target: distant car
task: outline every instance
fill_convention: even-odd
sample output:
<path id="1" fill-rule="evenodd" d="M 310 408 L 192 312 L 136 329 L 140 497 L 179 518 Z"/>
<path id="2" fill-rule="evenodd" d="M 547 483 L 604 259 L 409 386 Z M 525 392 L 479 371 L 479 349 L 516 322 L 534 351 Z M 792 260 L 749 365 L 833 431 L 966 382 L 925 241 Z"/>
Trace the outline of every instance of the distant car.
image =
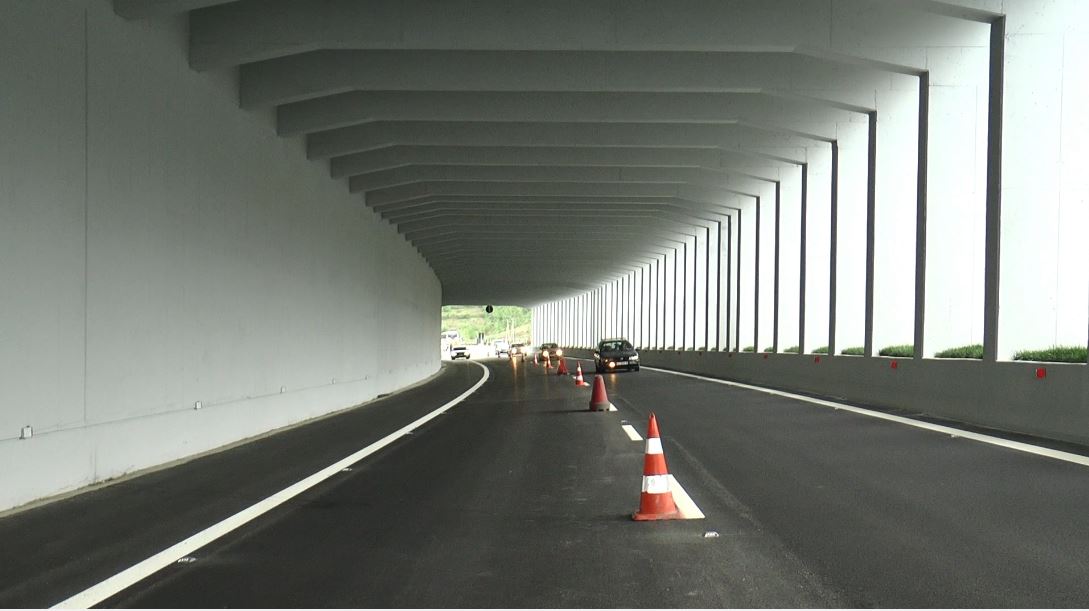
<path id="1" fill-rule="evenodd" d="M 528 350 L 524 344 L 519 343 L 514 343 L 510 347 L 509 355 L 511 359 L 517 358 L 524 361 L 526 357 L 526 353 Z"/>
<path id="2" fill-rule="evenodd" d="M 538 354 L 540 361 L 556 362 L 558 364 L 559 359 L 563 357 L 563 351 L 556 343 L 544 343 L 539 347 Z"/>
<path id="3" fill-rule="evenodd" d="M 625 368 L 629 371 L 638 371 L 640 366 L 638 353 L 634 347 L 628 340 L 621 338 L 613 338 L 600 341 L 594 352 L 595 370 L 599 373 L 614 371 L 619 368 Z"/>
<path id="4" fill-rule="evenodd" d="M 451 360 L 455 360 L 461 358 L 470 359 L 470 355 L 468 350 L 466 346 L 454 346 L 451 350 Z"/>
<path id="5" fill-rule="evenodd" d="M 505 340 L 496 340 L 494 343 L 494 348 L 495 356 L 505 356 L 509 357 L 511 348 L 509 343 Z"/>

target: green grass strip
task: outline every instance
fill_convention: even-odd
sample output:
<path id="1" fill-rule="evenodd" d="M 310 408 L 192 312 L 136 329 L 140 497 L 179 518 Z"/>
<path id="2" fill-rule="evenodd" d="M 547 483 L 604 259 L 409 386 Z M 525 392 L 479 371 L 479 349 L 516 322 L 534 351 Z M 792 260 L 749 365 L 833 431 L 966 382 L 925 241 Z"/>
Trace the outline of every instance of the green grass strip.
<path id="1" fill-rule="evenodd" d="M 828 354 L 828 346 L 822 346 L 817 348 L 812 351 L 812 354 Z"/>
<path id="2" fill-rule="evenodd" d="M 983 346 L 980 344 L 974 344 L 946 349 L 935 354 L 935 358 L 952 358 L 975 359 L 983 359 Z"/>
<path id="3" fill-rule="evenodd" d="M 743 352 L 755 352 L 755 346 L 747 346 L 743 348 Z"/>
<path id="4" fill-rule="evenodd" d="M 894 345 L 883 348 L 879 351 L 879 356 L 909 358 L 914 356 L 914 345 Z"/>
<path id="5" fill-rule="evenodd" d="M 1025 350 L 1017 352 L 1014 356 L 1014 360 L 1019 361 L 1066 362 L 1064 363 L 1087 363 L 1089 349 L 1083 346 L 1053 346 L 1049 348 L 1041 350 Z"/>
<path id="6" fill-rule="evenodd" d="M 792 353 L 796 354 L 800 352 L 800 347 L 796 345 L 787 348 L 782 352 L 787 353 Z"/>
<path id="7" fill-rule="evenodd" d="M 858 356 L 864 355 L 864 347 L 860 346 L 846 348 L 841 351 L 841 355 Z"/>
<path id="8" fill-rule="evenodd" d="M 774 348 L 774 347 L 769 346 L 763 350 L 763 352 L 768 353 L 775 353 L 776 351 Z"/>

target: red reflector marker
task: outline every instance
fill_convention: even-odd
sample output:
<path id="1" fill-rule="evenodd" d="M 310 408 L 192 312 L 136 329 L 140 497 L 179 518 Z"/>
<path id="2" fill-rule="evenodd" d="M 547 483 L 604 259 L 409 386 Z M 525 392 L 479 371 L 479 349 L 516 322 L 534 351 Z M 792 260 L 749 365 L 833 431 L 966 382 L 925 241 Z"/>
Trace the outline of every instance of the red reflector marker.
<path id="1" fill-rule="evenodd" d="M 1041 379 L 1046 378 L 1047 372 L 1046 368 L 1041 367 L 1035 369 L 1035 374 L 1036 378 Z"/>
<path id="2" fill-rule="evenodd" d="M 894 360 L 895 361 L 892 361 L 890 366 L 891 366 L 892 369 L 898 369 L 898 362 Z"/>
<path id="3" fill-rule="evenodd" d="M 814 358 L 814 362 L 819 364 L 821 360 L 821 356 L 817 356 Z"/>

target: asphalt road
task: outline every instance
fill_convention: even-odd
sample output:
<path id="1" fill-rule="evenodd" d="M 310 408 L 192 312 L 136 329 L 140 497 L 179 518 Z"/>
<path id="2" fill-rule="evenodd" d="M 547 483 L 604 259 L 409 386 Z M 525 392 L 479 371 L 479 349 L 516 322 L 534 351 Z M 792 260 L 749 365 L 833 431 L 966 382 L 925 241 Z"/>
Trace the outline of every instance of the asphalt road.
<path id="1" fill-rule="evenodd" d="M 103 602 L 104 606 L 136 607 L 1085 607 L 1089 602 L 1089 468 L 771 395 L 648 370 L 605 375 L 616 412 L 588 413 L 589 392 L 536 366 L 492 359 L 490 380 L 468 399 L 401 440 L 191 555 L 191 562 L 174 564 Z M 0 606 L 50 605 L 356 450 L 459 394 L 482 375 L 476 363 L 448 364 L 433 383 L 362 408 L 177 467 L 0 520 Z M 650 411 L 657 413 L 669 468 L 707 516 L 705 520 L 635 523 L 628 517 L 638 506 L 644 447 L 620 429 L 627 422 L 643 434 Z"/>

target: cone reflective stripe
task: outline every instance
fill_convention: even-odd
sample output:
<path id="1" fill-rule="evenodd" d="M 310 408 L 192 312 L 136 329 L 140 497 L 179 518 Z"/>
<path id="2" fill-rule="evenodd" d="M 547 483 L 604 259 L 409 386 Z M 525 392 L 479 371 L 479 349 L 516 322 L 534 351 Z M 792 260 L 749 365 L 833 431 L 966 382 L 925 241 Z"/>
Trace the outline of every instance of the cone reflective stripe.
<path id="1" fill-rule="evenodd" d="M 569 375 L 568 369 L 566 365 L 566 360 L 561 356 L 559 360 L 559 365 L 557 369 L 557 375 Z"/>
<path id="2" fill-rule="evenodd" d="M 611 404 L 609 401 L 606 391 L 602 375 L 596 375 L 594 381 L 589 407 L 589 411 L 608 411 Z"/>
<path id="3" fill-rule="evenodd" d="M 539 364 L 538 357 L 537 353 L 535 351 L 534 356 L 534 364 L 537 365 Z"/>
<path id="4" fill-rule="evenodd" d="M 581 367 L 581 363 L 577 363 L 577 373 L 575 379 L 575 386 L 588 386 L 590 385 L 584 381 L 583 374 Z"/>
<path id="5" fill-rule="evenodd" d="M 682 519 L 674 500 L 670 486 L 670 478 L 663 451 L 655 415 L 651 412 L 645 448 L 644 471 L 639 510 L 631 516 L 636 521 L 677 519 Z"/>

